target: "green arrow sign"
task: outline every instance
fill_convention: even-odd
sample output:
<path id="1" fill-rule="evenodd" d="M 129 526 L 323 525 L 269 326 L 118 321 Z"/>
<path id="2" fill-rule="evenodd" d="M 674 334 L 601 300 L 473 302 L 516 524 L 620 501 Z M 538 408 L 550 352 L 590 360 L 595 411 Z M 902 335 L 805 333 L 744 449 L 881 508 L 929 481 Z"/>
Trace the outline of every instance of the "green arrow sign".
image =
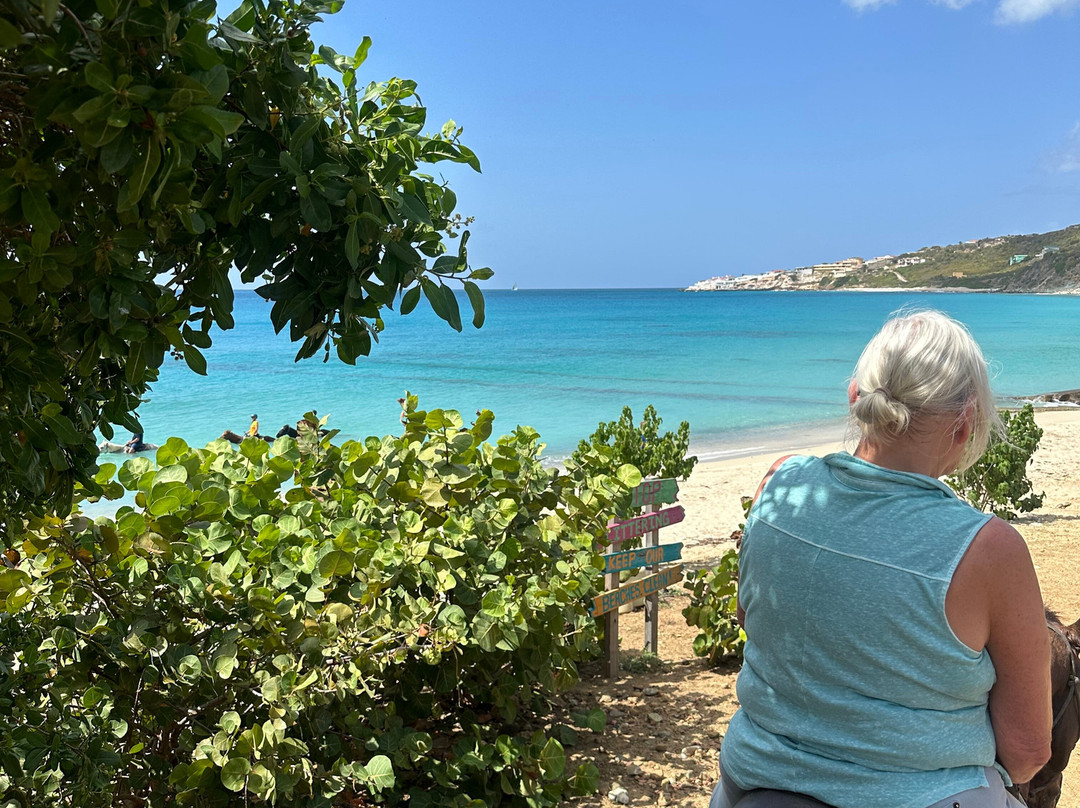
<path id="1" fill-rule="evenodd" d="M 633 488 L 631 507 L 641 507 L 646 505 L 670 503 L 676 501 L 678 490 L 678 481 L 673 478 L 648 480 Z"/>

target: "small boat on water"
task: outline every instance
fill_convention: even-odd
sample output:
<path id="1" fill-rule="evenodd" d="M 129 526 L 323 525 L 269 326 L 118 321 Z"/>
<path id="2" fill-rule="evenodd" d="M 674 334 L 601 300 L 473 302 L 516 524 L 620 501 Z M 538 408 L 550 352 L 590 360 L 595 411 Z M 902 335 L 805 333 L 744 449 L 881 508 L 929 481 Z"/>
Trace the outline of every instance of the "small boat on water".
<path id="1" fill-rule="evenodd" d="M 160 447 L 156 444 L 144 443 L 141 449 L 136 452 L 129 452 L 124 444 L 120 444 L 107 441 L 103 441 L 98 447 L 100 453 L 119 453 L 130 454 L 156 450 Z"/>

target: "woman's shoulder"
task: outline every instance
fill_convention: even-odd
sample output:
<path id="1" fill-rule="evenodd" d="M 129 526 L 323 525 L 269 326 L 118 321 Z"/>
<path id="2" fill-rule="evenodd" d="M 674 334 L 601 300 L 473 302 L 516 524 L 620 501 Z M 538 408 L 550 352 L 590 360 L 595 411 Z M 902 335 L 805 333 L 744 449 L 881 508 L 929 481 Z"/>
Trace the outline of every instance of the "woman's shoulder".
<path id="1" fill-rule="evenodd" d="M 802 467 L 814 461 L 820 461 L 820 458 L 809 455 L 787 454 L 776 459 L 772 464 L 763 477 L 754 496 L 755 500 L 759 497 L 767 484 L 781 469 L 788 471 Z"/>
<path id="2" fill-rule="evenodd" d="M 996 516 L 992 516 L 977 532 L 970 546 L 968 553 L 972 562 L 980 568 L 983 574 L 990 576 L 1006 576 L 1017 565 L 1030 564 L 1030 552 L 1021 534 L 1011 524 Z"/>

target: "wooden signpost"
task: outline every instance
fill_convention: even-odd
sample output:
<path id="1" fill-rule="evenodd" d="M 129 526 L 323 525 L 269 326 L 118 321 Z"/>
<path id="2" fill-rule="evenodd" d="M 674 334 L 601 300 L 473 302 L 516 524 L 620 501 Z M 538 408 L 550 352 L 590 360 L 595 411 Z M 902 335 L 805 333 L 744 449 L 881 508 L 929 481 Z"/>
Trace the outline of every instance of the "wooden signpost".
<path id="1" fill-rule="evenodd" d="M 655 654 L 658 646 L 658 591 L 682 580 L 683 569 L 681 564 L 661 570 L 660 564 L 680 560 L 682 544 L 659 545 L 659 529 L 683 521 L 686 514 L 682 506 L 656 510 L 656 506 L 677 501 L 678 485 L 675 479 L 647 480 L 632 490 L 632 508 L 649 507 L 649 512 L 609 525 L 608 543 L 616 546 L 630 539 L 644 536 L 644 547 L 605 554 L 605 591 L 594 598 L 591 611 L 594 616 L 604 616 L 604 639 L 605 673 L 608 677 L 617 676 L 619 671 L 618 630 L 619 606 L 645 597 L 645 649 Z M 637 569 L 647 567 L 651 575 L 620 586 L 619 575 L 622 570 Z"/>

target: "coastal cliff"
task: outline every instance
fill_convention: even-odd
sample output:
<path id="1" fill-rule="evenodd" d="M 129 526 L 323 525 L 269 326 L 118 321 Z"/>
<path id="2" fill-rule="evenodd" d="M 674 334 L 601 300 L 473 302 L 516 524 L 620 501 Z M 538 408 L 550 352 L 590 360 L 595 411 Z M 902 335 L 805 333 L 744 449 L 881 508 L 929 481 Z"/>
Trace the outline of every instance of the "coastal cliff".
<path id="1" fill-rule="evenodd" d="M 976 239 L 949 245 L 925 247 L 913 252 L 869 258 L 848 258 L 839 261 L 749 275 L 712 277 L 687 287 L 686 291 L 892 289 L 965 290 L 1022 293 L 1061 293 L 1080 294 L 1080 224 L 1048 233 Z"/>

